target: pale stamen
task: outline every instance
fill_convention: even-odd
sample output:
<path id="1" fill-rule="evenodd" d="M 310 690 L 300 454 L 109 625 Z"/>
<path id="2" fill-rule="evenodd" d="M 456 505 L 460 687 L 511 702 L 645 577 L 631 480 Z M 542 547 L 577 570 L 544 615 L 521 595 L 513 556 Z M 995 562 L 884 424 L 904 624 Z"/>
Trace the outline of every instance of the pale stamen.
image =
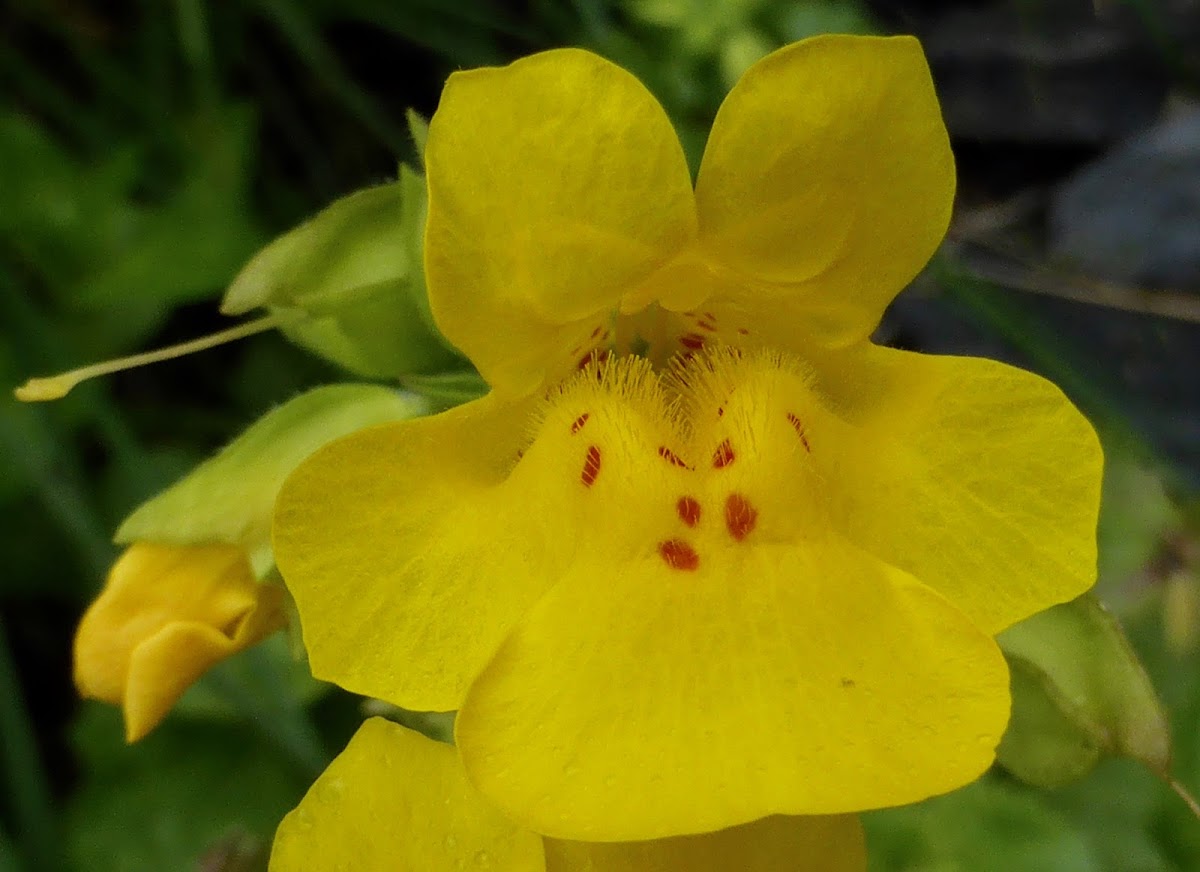
<path id="1" fill-rule="evenodd" d="M 283 321 L 279 315 L 268 315 L 210 335 L 164 348 L 90 365 L 53 376 L 29 379 L 25 384 L 14 389 L 14 395 L 19 401 L 36 402 L 56 400 L 65 396 L 70 390 L 83 381 L 125 370 L 172 359 L 208 349 L 276 328 Z"/>

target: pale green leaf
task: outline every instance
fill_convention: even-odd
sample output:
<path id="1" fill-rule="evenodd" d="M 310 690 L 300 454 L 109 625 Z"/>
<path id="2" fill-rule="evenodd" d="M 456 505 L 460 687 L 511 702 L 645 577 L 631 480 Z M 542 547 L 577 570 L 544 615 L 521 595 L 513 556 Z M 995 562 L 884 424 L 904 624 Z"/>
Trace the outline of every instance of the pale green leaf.
<path id="1" fill-rule="evenodd" d="M 338 385 L 313 389 L 270 411 L 218 453 L 175 484 L 137 509 L 119 528 L 115 540 L 124 545 L 138 540 L 180 545 L 224 541 L 258 551 L 268 544 L 271 515 L 276 495 L 285 478 L 311 453 L 331 440 L 372 425 L 419 416 L 428 409 L 424 400 L 385 387 L 366 385 Z"/>
<path id="2" fill-rule="evenodd" d="M 1106 754 L 1135 758 L 1156 773 L 1167 774 L 1171 755 L 1169 728 L 1164 712 L 1151 683 L 1115 619 L 1092 594 L 1086 594 L 1076 600 L 1053 607 L 1006 630 L 997 639 L 1014 668 L 1014 715 L 1000 752 L 1000 761 L 1017 776 L 1037 786 L 1058 786 L 1079 777 L 1091 768 L 1086 763 L 1089 745 Z"/>

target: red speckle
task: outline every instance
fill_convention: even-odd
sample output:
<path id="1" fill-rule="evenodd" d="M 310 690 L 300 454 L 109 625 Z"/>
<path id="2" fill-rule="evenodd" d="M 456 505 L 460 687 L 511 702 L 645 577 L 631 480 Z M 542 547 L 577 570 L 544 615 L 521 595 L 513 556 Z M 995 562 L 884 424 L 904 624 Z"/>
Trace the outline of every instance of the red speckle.
<path id="1" fill-rule="evenodd" d="M 677 467 L 689 468 L 685 462 L 675 454 L 672 450 L 665 446 L 660 446 L 658 450 L 659 456 Z"/>
<path id="2" fill-rule="evenodd" d="M 597 326 L 593 331 L 591 335 L 591 339 L 599 339 L 604 332 L 603 326 Z"/>
<path id="3" fill-rule="evenodd" d="M 719 406 L 717 410 L 717 416 L 719 417 L 723 417 L 724 412 L 724 408 L 723 406 Z"/>
<path id="4" fill-rule="evenodd" d="M 800 439 L 806 451 L 811 452 L 811 447 L 806 437 L 805 430 L 801 421 L 794 413 L 789 412 L 786 417 Z"/>
<path id="5" fill-rule="evenodd" d="M 727 439 L 718 445 L 714 452 L 712 461 L 714 468 L 723 468 L 733 463 L 736 458 L 736 456 L 729 440 Z"/>
<path id="6" fill-rule="evenodd" d="M 709 312 L 705 312 L 704 317 L 711 321 L 716 321 L 717 319 L 714 313 Z"/>
<path id="7" fill-rule="evenodd" d="M 705 341 L 703 337 L 693 333 L 680 337 L 679 342 L 686 348 L 693 350 L 699 350 L 703 348 Z"/>
<path id="8" fill-rule="evenodd" d="M 590 414 L 586 412 L 578 416 L 571 425 L 570 430 L 571 434 L 576 434 L 582 429 L 589 419 Z"/>
<path id="9" fill-rule="evenodd" d="M 713 332 L 717 329 L 714 325 L 704 321 L 699 321 L 697 324 L 698 327 L 709 332 Z"/>
<path id="10" fill-rule="evenodd" d="M 730 535 L 737 541 L 743 540 L 755 527 L 758 514 L 746 497 L 740 494 L 734 493 L 727 498 L 725 506 L 725 522 Z"/>
<path id="11" fill-rule="evenodd" d="M 676 506 L 679 517 L 688 527 L 694 527 L 699 521 L 701 513 L 701 507 L 699 502 L 695 498 L 688 496 L 679 498 Z"/>
<path id="12" fill-rule="evenodd" d="M 581 481 L 585 486 L 589 487 L 593 485 L 599 473 L 601 464 L 601 456 L 599 448 L 595 445 L 591 445 L 588 449 L 581 475 Z"/>
<path id="13" fill-rule="evenodd" d="M 737 332 L 742 336 L 749 335 L 750 331 L 746 328 L 742 327 L 738 327 Z"/>
<path id="14" fill-rule="evenodd" d="M 699 557 L 695 550 L 686 542 L 676 539 L 659 542 L 658 548 L 659 554 L 669 567 L 679 570 L 688 571 L 695 571 L 699 564 Z"/>

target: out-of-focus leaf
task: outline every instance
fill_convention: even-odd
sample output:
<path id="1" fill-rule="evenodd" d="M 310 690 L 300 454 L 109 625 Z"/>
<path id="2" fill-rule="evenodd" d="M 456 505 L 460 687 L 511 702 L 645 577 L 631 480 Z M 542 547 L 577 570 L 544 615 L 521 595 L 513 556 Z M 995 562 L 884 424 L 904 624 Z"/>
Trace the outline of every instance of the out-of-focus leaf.
<path id="1" fill-rule="evenodd" d="M 1161 477 L 1134 457 L 1107 450 L 1101 514 L 1097 533 L 1100 553 L 1100 584 L 1106 586 L 1106 592 L 1128 584 L 1129 580 L 1145 570 L 1165 541 L 1182 527 L 1182 515 L 1167 494 Z"/>
<path id="2" fill-rule="evenodd" d="M 875 31 L 876 27 L 863 3 L 852 0 L 804 0 L 802 2 L 779 4 L 774 19 L 775 28 L 783 42 L 791 42 L 824 33 L 868 34 Z"/>
<path id="3" fill-rule="evenodd" d="M 1020 778 L 1038 787 L 1061 786 L 1085 774 L 1101 753 L 1131 757 L 1160 775 L 1169 772 L 1171 754 L 1169 724 L 1153 687 L 1114 617 L 1089 593 L 1034 616 L 1001 633 L 997 639 L 1014 669 L 1012 722 L 998 753 L 999 762 Z"/>
<path id="4" fill-rule="evenodd" d="M 262 243 L 263 233 L 251 218 L 247 169 L 256 131 L 252 114 L 244 109 L 235 109 L 214 117 L 197 118 L 190 125 L 186 134 L 194 149 L 181 186 L 161 205 L 144 209 L 131 219 L 123 246 L 80 284 L 76 303 L 91 310 L 117 308 L 131 301 L 149 300 L 172 304 L 209 298 Z"/>
<path id="5" fill-rule="evenodd" d="M 411 108 L 406 111 L 405 116 L 409 131 L 419 158 L 423 164 L 428 136 L 428 120 Z M 406 169 L 405 165 L 401 165 L 401 173 Z"/>
<path id="6" fill-rule="evenodd" d="M 306 662 L 293 656 L 288 632 L 280 632 L 271 636 L 250 650 L 238 654 L 217 665 L 188 689 L 172 710 L 172 714 L 201 719 L 230 720 L 244 715 L 226 690 L 234 684 L 259 697 L 276 696 L 305 707 L 328 693 L 332 686 L 313 678 Z"/>
<path id="7" fill-rule="evenodd" d="M 423 400 L 391 389 L 368 385 L 337 385 L 314 389 L 267 413 L 221 451 L 171 487 L 136 510 L 119 528 L 115 540 L 124 545 L 138 540 L 182 545 L 203 542 L 226 542 L 260 550 L 269 541 L 269 526 L 275 497 L 285 478 L 313 451 L 333 439 L 370 425 L 418 416 L 427 409 Z"/>
<path id="8" fill-rule="evenodd" d="M 1026 872 L 1108 872 L 1097 861 L 1089 844 L 1039 794 L 988 776 L 961 790 L 911 806 L 864 814 L 871 872 Z"/>
<path id="9" fill-rule="evenodd" d="M 84 768 L 82 786 L 71 798 L 65 812 L 68 851 L 74 868 L 82 872 L 130 872 L 198 869 L 198 861 L 231 834 L 248 834 L 268 844 L 279 819 L 298 802 L 307 786 L 307 778 L 292 766 L 276 750 L 246 729 L 210 723 L 196 725 L 178 721 L 168 722 L 135 746 L 125 746 L 119 711 L 105 706 L 88 704 L 77 724 L 73 738 Z"/>
<path id="10" fill-rule="evenodd" d="M 4 193 L 4 208 L 0 210 L 0 236 L 57 291 L 73 283 L 80 274 L 118 245 L 137 212 L 127 197 L 136 177 L 137 164 L 133 150 L 116 146 L 107 161 L 94 166 L 84 165 L 30 118 L 17 114 L 4 114 L 0 116 L 0 188 Z"/>

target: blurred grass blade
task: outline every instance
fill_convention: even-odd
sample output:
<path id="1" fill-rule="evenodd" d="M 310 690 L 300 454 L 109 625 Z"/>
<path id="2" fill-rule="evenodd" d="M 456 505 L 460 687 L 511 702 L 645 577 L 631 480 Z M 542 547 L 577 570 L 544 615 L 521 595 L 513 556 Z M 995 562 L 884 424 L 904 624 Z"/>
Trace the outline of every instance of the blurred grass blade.
<path id="1" fill-rule="evenodd" d="M 36 743 L 33 725 L 23 701 L 3 622 L 0 619 L 0 763 L 7 786 L 7 801 L 11 806 L 19 828 L 18 835 L 23 854 L 33 862 L 32 869 L 50 870 L 59 868 L 57 849 L 56 827 L 50 791 Z"/>

